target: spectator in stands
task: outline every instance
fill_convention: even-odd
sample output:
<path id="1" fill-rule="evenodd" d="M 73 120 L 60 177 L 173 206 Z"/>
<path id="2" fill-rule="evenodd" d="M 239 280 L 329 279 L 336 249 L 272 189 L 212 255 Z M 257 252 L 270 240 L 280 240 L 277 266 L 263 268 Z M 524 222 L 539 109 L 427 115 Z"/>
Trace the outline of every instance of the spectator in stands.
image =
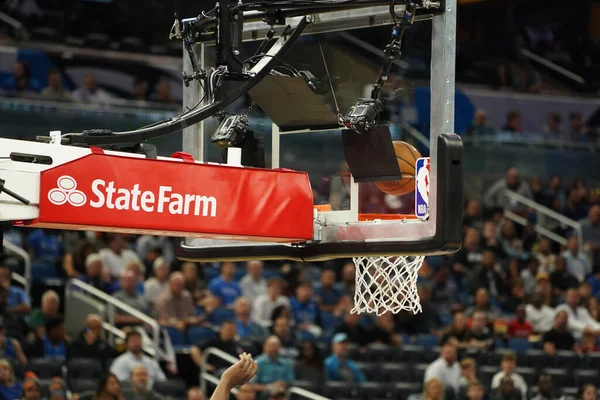
<path id="1" fill-rule="evenodd" d="M 493 77 L 492 86 L 491 84 L 492 89 L 497 90 L 511 90 L 513 83 L 513 75 L 510 66 L 506 63 L 501 63 L 496 67 L 496 72 Z"/>
<path id="2" fill-rule="evenodd" d="M 248 261 L 246 265 L 247 273 L 240 281 L 240 285 L 243 297 L 245 297 L 252 304 L 256 298 L 267 291 L 267 283 L 263 276 L 263 265 L 262 261 L 255 261 Z"/>
<path id="3" fill-rule="evenodd" d="M 161 400 L 162 396 L 158 395 L 155 391 L 151 390 L 149 383 L 148 372 L 145 366 L 140 364 L 133 367 L 130 380 L 131 386 L 131 396 L 126 396 L 126 400 Z"/>
<path id="4" fill-rule="evenodd" d="M 463 227 L 465 228 L 469 227 L 477 229 L 479 232 L 483 227 L 483 220 L 482 213 L 481 204 L 479 200 L 472 199 L 467 201 L 464 211 L 463 216 Z"/>
<path id="5" fill-rule="evenodd" d="M 272 329 L 273 335 L 279 338 L 281 344 L 280 355 L 290 359 L 295 359 L 299 356 L 298 343 L 295 334 L 291 327 L 291 322 L 288 316 L 282 315 L 274 319 Z"/>
<path id="6" fill-rule="evenodd" d="M 43 258 L 48 261 L 53 262 L 63 256 L 63 245 L 61 240 L 55 232 L 47 229 L 35 229 L 29 236 L 27 240 L 27 246 L 30 253 L 35 257 Z"/>
<path id="7" fill-rule="evenodd" d="M 4 359 L 0 359 L 0 396 L 4 399 L 21 399 L 23 390 L 21 382 L 16 379 L 11 363 Z"/>
<path id="8" fill-rule="evenodd" d="M 155 259 L 153 266 L 153 277 L 147 280 L 144 284 L 144 293 L 147 304 L 155 304 L 162 297 L 169 287 L 169 281 L 170 267 L 162 256 Z"/>
<path id="9" fill-rule="evenodd" d="M 84 79 L 83 85 L 74 91 L 72 95 L 75 100 L 82 103 L 98 105 L 109 105 L 112 100 L 112 96 L 107 92 L 101 88 L 99 88 L 97 84 L 96 77 L 92 75 L 87 75 Z"/>
<path id="10" fill-rule="evenodd" d="M 134 82 L 133 88 L 132 90 L 133 100 L 138 103 L 139 106 L 145 105 L 148 97 L 148 85 L 146 81 L 140 78 L 136 78 Z"/>
<path id="11" fill-rule="evenodd" d="M 39 93 L 41 89 L 41 86 L 37 80 L 32 77 L 32 73 L 28 63 L 25 61 L 17 61 L 13 67 L 13 72 L 12 76 L 5 78 L 0 84 L 0 89 L 16 94 Z"/>
<path id="12" fill-rule="evenodd" d="M 558 400 L 565 397 L 557 396 L 553 391 L 552 377 L 545 373 L 541 373 L 538 378 L 537 383 L 537 388 L 538 390 L 537 395 L 532 398 L 532 400 Z"/>
<path id="13" fill-rule="evenodd" d="M 474 274 L 476 266 L 481 263 L 483 256 L 482 250 L 480 245 L 481 239 L 479 232 L 476 228 L 466 228 L 463 241 L 463 245 L 459 251 L 453 255 L 453 261 L 452 270 L 455 278 L 458 282 L 465 277 L 470 277 Z"/>
<path id="14" fill-rule="evenodd" d="M 554 321 L 554 325 L 552 329 L 546 332 L 543 336 L 543 341 L 544 351 L 549 355 L 554 356 L 557 350 L 570 350 L 575 351 L 575 339 L 571 333 L 567 330 L 569 316 L 567 312 L 563 310 L 556 312 Z"/>
<path id="15" fill-rule="evenodd" d="M 354 262 L 350 261 L 345 263 L 342 268 L 341 279 L 340 286 L 342 290 L 344 296 L 348 296 L 353 298 L 355 293 L 356 272 L 356 268 Z"/>
<path id="16" fill-rule="evenodd" d="M 235 397 L 236 400 L 255 400 L 256 396 L 256 392 L 254 388 L 251 384 L 243 384 L 245 385 L 241 385 L 238 389 L 238 392 Z M 188 395 L 188 400 L 205 400 L 204 398 L 200 399 L 201 398 L 190 399 Z"/>
<path id="17" fill-rule="evenodd" d="M 375 324 L 369 333 L 370 338 L 369 342 L 398 346 L 398 347 L 402 345 L 402 337 L 396 331 L 395 323 L 393 314 L 390 311 L 376 317 Z"/>
<path id="18" fill-rule="evenodd" d="M 75 245 L 71 251 L 66 253 L 63 258 L 63 268 L 69 278 L 75 278 L 80 276 L 86 274 L 86 260 L 89 255 L 95 252 L 95 245 L 87 240 L 79 240 Z"/>
<path id="19" fill-rule="evenodd" d="M 196 263 L 190 262 L 186 262 L 182 265 L 181 269 L 184 275 L 185 281 L 185 287 L 192 295 L 194 299 L 194 304 L 199 307 L 206 294 L 206 286 L 205 282 L 200 279 L 198 275 L 198 269 Z"/>
<path id="20" fill-rule="evenodd" d="M 102 336 L 104 331 L 101 316 L 94 314 L 89 314 L 84 321 L 84 327 L 68 349 L 68 357 L 72 359 L 75 358 L 91 358 L 99 360 L 105 366 L 107 361 L 115 356 L 115 351 Z"/>
<path id="21" fill-rule="evenodd" d="M 320 319 L 319 307 L 313 296 L 311 285 L 307 282 L 304 282 L 300 284 L 296 290 L 296 297 L 291 297 L 290 302 L 293 318 L 295 322 L 296 329 L 309 331 L 315 336 L 320 336 L 323 330 L 319 327 Z"/>
<path id="22" fill-rule="evenodd" d="M 443 345 L 447 343 L 451 344 L 458 348 L 462 348 L 467 347 L 470 339 L 470 333 L 467 327 L 466 322 L 466 318 L 464 313 L 460 311 L 455 312 L 450 326 L 446 332 L 442 336 L 440 342 Z"/>
<path id="23" fill-rule="evenodd" d="M 495 129 L 488 123 L 487 118 L 487 114 L 485 110 L 481 109 L 477 109 L 475 112 L 473 121 L 471 123 L 467 128 L 465 135 L 477 137 L 482 136 L 490 136 L 495 134 Z"/>
<path id="24" fill-rule="evenodd" d="M 251 386 L 246 384 L 239 387 L 238 390 L 238 394 L 236 397 L 237 400 L 254 400 L 254 391 Z M 206 400 L 205 395 L 199 387 L 190 387 L 187 392 L 187 400 Z M 252 398 L 248 397 L 244 397 L 244 394 L 240 399 L 239 392 L 248 392 L 248 388 L 252 393 Z"/>
<path id="25" fill-rule="evenodd" d="M 321 311 L 331 313 L 336 311 L 342 297 L 342 291 L 336 286 L 336 272 L 330 269 L 325 269 L 321 276 L 321 281 L 314 286 L 314 293 L 317 299 Z"/>
<path id="26" fill-rule="evenodd" d="M 233 306 L 233 304 L 238 297 L 242 294 L 240 287 L 237 282 L 234 281 L 235 268 L 235 264 L 231 262 L 223 262 L 221 266 L 221 272 L 220 276 L 213 279 L 209 285 L 209 289 L 216 297 L 220 299 L 222 306 L 227 307 Z"/>
<path id="27" fill-rule="evenodd" d="M 532 68 L 528 66 L 524 66 L 520 68 L 518 77 L 515 81 L 513 87 L 515 91 L 526 93 L 537 94 L 541 92 L 542 87 L 541 83 L 541 79 L 538 73 Z"/>
<path id="28" fill-rule="evenodd" d="M 474 317 L 475 312 L 480 312 L 484 314 L 488 321 L 493 321 L 497 319 L 501 314 L 500 310 L 496 307 L 491 304 L 489 294 L 486 288 L 481 288 L 476 291 L 474 299 L 474 304 L 465 311 L 466 316 Z"/>
<path id="29" fill-rule="evenodd" d="M 351 360 L 349 358 L 349 337 L 343 333 L 336 333 L 332 339 L 332 354 L 324 362 L 326 377 L 328 381 L 342 381 L 351 384 L 361 383 L 366 381 L 366 377 L 356 364 Z"/>
<path id="30" fill-rule="evenodd" d="M 424 377 L 424 382 L 428 382 L 431 378 L 437 378 L 441 380 L 444 386 L 444 387 L 453 389 L 456 395 L 458 395 L 460 390 L 461 368 L 457 361 L 457 349 L 453 344 L 447 343 L 442 346 L 439 358 L 432 362 L 426 369 Z"/>
<path id="31" fill-rule="evenodd" d="M 323 360 L 320 354 L 320 350 L 316 345 L 314 341 L 307 341 L 309 340 L 303 342 L 300 348 L 300 354 L 295 364 L 295 378 L 298 380 L 304 380 L 318 383 L 322 382 L 324 376 L 323 371 Z"/>
<path id="32" fill-rule="evenodd" d="M 577 279 L 580 283 L 586 280 L 588 275 L 592 272 L 592 267 L 589 258 L 580 250 L 578 237 L 574 235 L 568 238 L 567 249 L 562 254 L 562 256 L 566 262 L 567 271 Z"/>
<path id="33" fill-rule="evenodd" d="M 126 352 L 115 359 L 109 370 L 116 376 L 119 381 L 126 381 L 130 378 L 133 368 L 138 365 L 144 365 L 148 371 L 149 385 L 152 386 L 154 382 L 165 381 L 166 377 L 156 360 L 145 355 L 142 350 L 142 336 L 140 332 L 134 330 L 127 333 L 125 341 L 126 348 Z"/>
<path id="34" fill-rule="evenodd" d="M 176 102 L 172 95 L 171 90 L 171 86 L 170 81 L 166 79 L 162 79 L 159 83 L 155 94 L 151 100 L 162 103 L 172 104 L 176 103 Z"/>
<path id="35" fill-rule="evenodd" d="M 585 218 L 588 214 L 588 207 L 584 200 L 584 194 L 581 189 L 576 187 L 572 187 L 568 192 L 566 200 L 560 212 L 562 214 L 568 218 L 573 220 L 578 221 Z"/>
<path id="36" fill-rule="evenodd" d="M 584 247 L 588 247 L 591 251 L 593 258 L 591 259 L 595 262 L 600 261 L 600 204 L 596 204 L 591 206 L 587 217 L 580 221 L 582 233 L 582 239 Z"/>
<path id="37" fill-rule="evenodd" d="M 530 295 L 534 290 L 537 285 L 537 275 L 539 271 L 539 262 L 537 258 L 532 257 L 527 260 L 526 268 L 523 269 L 520 274 L 520 277 L 523 283 L 526 294 Z"/>
<path id="38" fill-rule="evenodd" d="M 251 321 L 266 327 L 270 326 L 273 312 L 277 307 L 283 306 L 290 309 L 290 304 L 289 299 L 281 294 L 283 285 L 281 278 L 276 277 L 269 279 L 266 293 L 257 297 L 252 306 Z"/>
<path id="39" fill-rule="evenodd" d="M 575 112 L 569 113 L 569 124 L 568 133 L 570 140 L 577 141 L 589 141 L 588 132 L 588 128 L 584 125 L 581 113 Z"/>
<path id="40" fill-rule="evenodd" d="M 499 244 L 505 257 L 516 258 L 522 261 L 527 260 L 530 256 L 524 248 L 524 244 L 522 239 L 517 234 L 515 226 L 513 222 L 509 220 L 505 220 L 502 225 L 499 237 Z"/>
<path id="41" fill-rule="evenodd" d="M 354 313 L 348 312 L 345 314 L 343 322 L 336 330 L 337 333 L 342 333 L 346 335 L 351 342 L 357 344 L 363 349 L 369 342 L 370 337 L 368 329 L 360 324 L 361 315 Z"/>
<path id="42" fill-rule="evenodd" d="M 580 296 L 577 289 L 570 289 L 566 291 L 565 299 L 565 303 L 560 305 L 556 309 L 557 312 L 563 311 L 567 313 L 568 319 L 567 330 L 576 338 L 581 338 L 584 332 L 587 331 L 592 333 L 597 336 L 600 335 L 600 322 L 594 320 L 590 315 L 586 308 L 580 305 Z"/>
<path id="43" fill-rule="evenodd" d="M 535 256 L 539 262 L 539 271 L 541 272 L 552 273 L 555 268 L 555 264 L 557 256 L 552 252 L 552 246 L 551 241 L 547 238 L 543 237 L 539 240 L 537 248 L 535 252 Z"/>
<path id="44" fill-rule="evenodd" d="M 566 199 L 565 194 L 561 186 L 561 179 L 558 175 L 554 175 L 550 178 L 547 189 L 545 191 L 545 196 L 546 200 L 544 206 L 551 207 L 555 200 L 558 200 L 562 205 Z"/>
<path id="45" fill-rule="evenodd" d="M 486 317 L 486 313 L 481 311 L 475 311 L 472 316 L 470 329 L 469 330 L 469 347 L 484 350 L 492 349 L 494 345 L 493 335 L 488 326 L 491 320 Z"/>
<path id="46" fill-rule="evenodd" d="M 576 351 L 580 354 L 586 354 L 592 352 L 599 352 L 600 348 L 597 343 L 597 336 L 593 332 L 589 331 L 584 331 L 581 342 L 576 346 Z"/>
<path id="47" fill-rule="evenodd" d="M 552 290 L 554 295 L 560 297 L 564 296 L 564 294 L 569 288 L 578 287 L 578 281 L 567 269 L 566 260 L 562 257 L 558 256 L 555 260 L 554 267 L 554 271 L 550 275 L 550 281 L 552 285 Z"/>
<path id="48" fill-rule="evenodd" d="M 518 389 L 515 388 L 513 378 L 506 376 L 500 380 L 499 386 L 491 392 L 490 397 L 489 395 L 490 400 L 521 400 L 521 394 Z"/>
<path id="49" fill-rule="evenodd" d="M 520 374 L 516 373 L 517 359 L 516 354 L 512 352 L 506 352 L 502 355 L 501 364 L 501 370 L 492 377 L 491 388 L 494 389 L 498 388 L 505 377 L 511 378 L 515 388 L 521 392 L 523 400 L 527 400 L 527 385 L 524 379 Z"/>
<path id="50" fill-rule="evenodd" d="M 549 274 L 545 273 L 538 273 L 536 276 L 536 285 L 535 292 L 542 294 L 544 304 L 554 307 L 558 304 L 560 299 L 553 295 L 553 291 L 551 282 Z"/>
<path id="51" fill-rule="evenodd" d="M 250 321 L 250 305 L 247 299 L 239 297 L 234 304 L 235 322 L 240 339 L 264 337 L 267 331 L 260 325 Z"/>
<path id="52" fill-rule="evenodd" d="M 41 330 L 37 332 L 39 337 L 43 335 L 43 327 L 46 321 L 50 318 L 59 317 L 60 297 L 54 290 L 48 290 L 42 295 L 41 302 L 41 307 L 33 310 L 26 318 L 27 323 L 30 328 L 34 330 Z"/>
<path id="53" fill-rule="evenodd" d="M 450 277 L 450 270 L 449 266 L 445 264 L 441 264 L 435 269 L 433 279 L 431 294 L 431 300 L 438 312 L 445 314 L 449 314 L 452 307 L 457 304 L 458 296 L 457 298 L 458 288 L 456 284 Z"/>
<path id="54" fill-rule="evenodd" d="M 60 317 L 49 318 L 45 323 L 45 335 L 30 342 L 27 344 L 27 356 L 29 359 L 36 358 L 49 358 L 61 360 L 66 360 L 68 347 L 64 319 Z"/>
<path id="55" fill-rule="evenodd" d="M 42 390 L 40 382 L 37 378 L 29 377 L 24 380 L 23 385 L 23 395 L 22 400 L 43 400 L 42 394 Z"/>
<path id="56" fill-rule="evenodd" d="M 486 289 L 488 294 L 497 299 L 502 297 L 505 293 L 504 281 L 500 273 L 496 269 L 496 264 L 494 252 L 492 249 L 485 249 L 483 255 L 481 265 L 476 271 L 471 284 L 472 289 L 476 291 L 481 288 Z"/>
<path id="57" fill-rule="evenodd" d="M 104 265 L 108 268 L 111 276 L 115 279 L 120 277 L 127 265 L 133 262 L 141 263 L 141 261 L 135 252 L 127 248 L 127 244 L 122 234 L 107 234 L 107 247 L 100 250 L 99 253 Z"/>
<path id="58" fill-rule="evenodd" d="M 258 366 L 258 371 L 253 381 L 255 391 L 261 392 L 267 390 L 271 391 L 275 388 L 282 388 L 286 389 L 292 382 L 295 378 L 293 365 L 291 360 L 285 358 L 280 355 L 281 342 L 276 336 L 271 336 L 265 340 L 262 354 L 256 359 Z"/>
<path id="59" fill-rule="evenodd" d="M 73 99 L 69 91 L 65 89 L 62 83 L 62 77 L 60 71 L 57 69 L 53 68 L 49 70 L 47 77 L 48 81 L 48 86 L 42 90 L 41 95 L 48 98 L 52 100 L 65 101 L 72 101 Z"/>
<path id="60" fill-rule="evenodd" d="M 476 382 L 472 382 L 467 386 L 466 391 L 466 399 L 471 400 L 482 400 L 484 397 L 484 393 L 485 395 L 484 389 L 482 385 L 479 381 L 474 381 Z"/>
<path id="61" fill-rule="evenodd" d="M 192 297 L 188 291 L 184 289 L 184 275 L 180 272 L 174 272 L 169 279 L 169 285 L 167 291 L 156 302 L 160 323 L 165 326 L 172 326 L 183 332 L 187 330 L 188 327 L 201 324 L 205 318 L 204 316 L 196 316 L 195 309 Z"/>
<path id="62" fill-rule="evenodd" d="M 588 302 L 592 295 L 592 287 L 590 283 L 586 281 L 581 283 L 578 286 L 578 292 L 580 296 L 580 305 L 581 305 L 587 308 L 587 306 Z"/>
<path id="63" fill-rule="evenodd" d="M 164 236 L 142 235 L 136 241 L 135 249 L 137 254 L 140 259 L 146 259 L 149 252 L 153 252 L 157 256 L 150 260 L 150 265 L 147 267 L 151 267 L 155 258 L 162 256 L 168 265 L 172 265 L 175 260 L 174 247 L 173 248 L 172 238 Z"/>
<path id="64" fill-rule="evenodd" d="M 77 278 L 99 290 L 108 293 L 112 292 L 112 285 L 104 265 L 102 259 L 98 253 L 90 253 L 85 260 L 85 267 L 86 271 L 85 274 L 79 275 Z"/>
<path id="65" fill-rule="evenodd" d="M 504 179 L 500 179 L 487 190 L 484 195 L 484 203 L 486 207 L 491 208 L 498 207 L 508 209 L 515 212 L 521 212 L 525 211 L 525 207 L 515 202 L 506 196 L 507 191 L 513 191 L 529 199 L 533 198 L 529 184 L 524 180 L 520 179 L 518 170 L 513 167 L 508 170 Z"/>
<path id="66" fill-rule="evenodd" d="M 144 295 L 144 283 L 143 278 L 145 275 L 144 264 L 137 262 L 131 262 L 126 265 L 124 270 L 121 275 L 126 272 L 131 271 L 135 277 L 136 286 L 135 287 L 136 292 L 141 295 Z M 117 292 L 121 290 L 121 280 L 115 280 L 111 285 L 110 292 L 112 293 Z"/>
<path id="67" fill-rule="evenodd" d="M 522 304 L 517 307 L 516 312 L 516 318 L 509 323 L 508 332 L 508 336 L 527 339 L 533 332 L 533 327 L 531 323 L 527 321 L 527 313 L 525 304 Z"/>
<path id="68" fill-rule="evenodd" d="M 464 358 L 460 363 L 461 373 L 460 384 L 460 388 L 461 396 L 458 397 L 463 398 L 466 391 L 469 385 L 474 382 L 478 382 L 476 372 L 477 368 L 477 364 L 475 360 L 471 358 Z"/>
<path id="69" fill-rule="evenodd" d="M 596 400 L 598 395 L 596 386 L 592 384 L 585 384 L 581 391 L 581 400 Z"/>
<path id="70" fill-rule="evenodd" d="M 443 400 L 445 397 L 444 385 L 440 378 L 432 378 L 424 383 L 422 400 Z"/>
<path id="71" fill-rule="evenodd" d="M 49 394 L 49 398 L 52 400 L 68 400 L 67 386 L 63 379 L 57 376 L 52 378 L 52 382 L 48 388 Z"/>
<path id="72" fill-rule="evenodd" d="M 21 345 L 19 341 L 11 337 L 7 336 L 7 330 L 2 317 L 0 317 L 0 356 L 5 359 L 18 362 L 22 365 L 27 365 L 27 359 Z"/>
<path id="73" fill-rule="evenodd" d="M 125 400 L 125 399 L 121 392 L 121 387 L 119 379 L 116 375 L 112 373 L 108 373 L 101 379 L 97 389 L 93 398 L 93 400 Z M 128 376 L 124 379 L 128 379 L 129 375 Z"/>
<path id="74" fill-rule="evenodd" d="M 557 112 L 552 112 L 547 115 L 546 121 L 546 125 L 542 128 L 542 132 L 549 136 L 547 138 L 554 140 L 567 140 L 568 138 L 566 134 L 561 125 L 562 118 Z"/>
<path id="75" fill-rule="evenodd" d="M 397 315 L 397 320 L 398 330 L 406 333 L 410 335 L 423 334 L 432 334 L 439 335 L 439 331 L 443 328 L 444 325 L 438 311 L 435 306 L 431 301 L 431 288 L 426 284 L 421 284 L 418 288 L 418 293 L 421 304 L 422 312 L 415 314 L 411 312 L 402 312 Z"/>
<path id="76" fill-rule="evenodd" d="M 503 126 L 502 130 L 506 132 L 515 133 L 523 133 L 522 125 L 522 119 L 520 111 L 516 110 L 509 110 L 507 114 L 506 124 Z"/>
<path id="77" fill-rule="evenodd" d="M 190 355 L 195 364 L 200 367 L 202 362 L 202 352 L 209 348 L 216 348 L 236 358 L 245 351 L 236 340 L 237 331 L 235 323 L 226 320 L 221 326 L 219 333 L 219 337 L 210 341 L 200 341 L 190 348 Z M 219 357 L 210 356 L 206 367 L 209 372 L 214 372 L 226 369 L 231 364 Z"/>
<path id="78" fill-rule="evenodd" d="M 121 290 L 114 294 L 112 297 L 145 314 L 148 311 L 144 296 L 136 291 L 138 281 L 135 274 L 130 270 L 123 272 L 120 281 Z M 136 325 L 141 323 L 140 319 L 123 311 L 117 307 L 115 311 L 115 322 L 118 326 L 129 325 Z"/>

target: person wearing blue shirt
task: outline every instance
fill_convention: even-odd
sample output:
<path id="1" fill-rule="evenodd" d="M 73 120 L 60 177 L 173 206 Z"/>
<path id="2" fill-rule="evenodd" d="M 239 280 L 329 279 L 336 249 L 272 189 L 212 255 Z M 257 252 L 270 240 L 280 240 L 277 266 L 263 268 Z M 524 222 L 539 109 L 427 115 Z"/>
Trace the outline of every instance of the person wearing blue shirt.
<path id="1" fill-rule="evenodd" d="M 281 356 L 280 353 L 281 344 L 279 339 L 275 336 L 271 336 L 264 342 L 263 354 L 256 358 L 258 367 L 258 371 L 253 381 L 255 390 L 260 391 L 271 390 L 277 387 L 288 387 L 295 378 L 295 374 L 292 361 Z"/>
<path id="2" fill-rule="evenodd" d="M 35 257 L 43 257 L 51 260 L 59 258 L 63 255 L 63 246 L 60 238 L 44 229 L 38 229 L 30 234 L 27 240 L 27 245 Z"/>
<path id="3" fill-rule="evenodd" d="M 15 375 L 12 367 L 10 363 L 4 359 L 0 359 L 0 397 L 7 400 L 22 399 L 22 384 L 15 379 Z"/>
<path id="4" fill-rule="evenodd" d="M 312 288 L 308 282 L 302 282 L 296 290 L 296 297 L 291 297 L 290 302 L 292 313 L 297 329 L 310 331 L 318 337 L 322 330 L 319 328 L 320 314 L 317 302 L 313 297 Z"/>
<path id="5" fill-rule="evenodd" d="M 366 382 L 366 378 L 355 362 L 348 359 L 349 349 L 349 338 L 347 334 L 343 333 L 336 333 L 332 340 L 332 355 L 325 360 L 325 366 L 326 376 L 329 381 L 341 381 L 351 383 L 361 383 Z"/>
<path id="6" fill-rule="evenodd" d="M 22 288 L 10 285 L 12 278 L 12 272 L 10 266 L 6 265 L 0 264 L 0 286 L 7 288 L 6 310 L 9 314 L 16 315 L 27 315 L 31 310 L 31 304 L 29 296 Z"/>
<path id="7" fill-rule="evenodd" d="M 328 269 L 323 271 L 321 278 L 321 282 L 314 286 L 314 293 L 318 300 L 319 306 L 321 311 L 334 312 L 340 301 L 343 295 L 341 290 L 336 285 L 336 272 Z"/>
<path id="8" fill-rule="evenodd" d="M 28 346 L 27 355 L 30 358 L 48 358 L 61 360 L 65 360 L 67 356 L 67 352 L 66 331 L 63 318 L 59 317 L 54 317 L 47 320 L 45 324 L 45 333 L 42 337 L 37 339 Z"/>
<path id="9" fill-rule="evenodd" d="M 11 92 L 18 93 L 30 92 L 34 93 L 38 93 L 41 91 L 42 87 L 38 81 L 32 77 L 32 73 L 28 64 L 24 61 L 17 61 L 13 68 L 13 75 L 3 80 L 0 84 L 0 89 Z"/>
<path id="10" fill-rule="evenodd" d="M 250 321 L 250 309 L 251 309 L 249 301 L 245 297 L 241 297 L 236 300 L 234 307 L 235 319 L 234 321 L 236 324 L 238 335 L 240 339 L 265 337 L 267 333 L 266 329 L 260 325 Z"/>
<path id="11" fill-rule="evenodd" d="M 235 269 L 235 264 L 230 262 L 224 262 L 221 266 L 221 275 L 210 281 L 209 289 L 216 297 L 220 299 L 222 306 L 227 307 L 233 306 L 233 304 L 237 298 L 241 296 L 241 289 L 237 282 L 234 281 Z"/>

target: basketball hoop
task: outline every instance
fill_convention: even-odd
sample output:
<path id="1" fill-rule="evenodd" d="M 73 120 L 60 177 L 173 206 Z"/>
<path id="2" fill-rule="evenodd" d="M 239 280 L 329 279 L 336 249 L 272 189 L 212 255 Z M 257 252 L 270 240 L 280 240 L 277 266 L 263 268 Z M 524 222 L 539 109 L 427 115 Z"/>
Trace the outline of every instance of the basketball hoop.
<path id="1" fill-rule="evenodd" d="M 425 256 L 378 256 L 374 257 L 354 257 L 353 260 L 356 267 L 354 306 L 352 313 L 373 313 L 377 315 L 381 315 L 389 311 L 395 314 L 404 310 L 415 314 L 422 311 L 417 286 L 418 272 L 424 262 Z M 415 216 L 383 214 L 385 215 L 359 215 L 359 220 L 365 221 L 370 220 L 378 221 L 395 220 L 414 220 Z"/>

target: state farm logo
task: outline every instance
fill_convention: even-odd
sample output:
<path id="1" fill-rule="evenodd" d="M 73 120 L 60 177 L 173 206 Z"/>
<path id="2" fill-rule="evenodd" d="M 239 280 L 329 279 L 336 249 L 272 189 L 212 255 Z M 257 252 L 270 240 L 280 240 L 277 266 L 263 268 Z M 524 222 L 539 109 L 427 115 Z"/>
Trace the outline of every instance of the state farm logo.
<path id="1" fill-rule="evenodd" d="M 77 188 L 77 182 L 73 177 L 64 175 L 58 178 L 57 187 L 48 192 L 48 199 L 52 204 L 60 206 L 68 203 L 73 206 L 80 207 L 86 204 L 89 196 L 89 206 L 96 209 L 105 208 L 112 210 L 124 211 L 129 210 L 138 212 L 155 213 L 168 213 L 172 215 L 190 215 L 208 217 L 217 217 L 217 201 L 216 197 L 197 194 L 185 194 L 174 192 L 172 186 L 158 186 L 158 191 L 142 190 L 139 184 L 135 184 L 131 187 L 117 187 L 114 181 L 107 182 L 101 179 L 95 179 L 92 183 L 87 195 Z"/>
<path id="2" fill-rule="evenodd" d="M 68 202 L 71 206 L 79 207 L 83 206 L 87 200 L 87 196 L 81 191 L 77 189 L 77 182 L 73 177 L 65 175 L 58 178 L 57 183 L 58 187 L 53 189 L 48 192 L 48 198 L 51 203 L 57 205 L 62 205 Z"/>

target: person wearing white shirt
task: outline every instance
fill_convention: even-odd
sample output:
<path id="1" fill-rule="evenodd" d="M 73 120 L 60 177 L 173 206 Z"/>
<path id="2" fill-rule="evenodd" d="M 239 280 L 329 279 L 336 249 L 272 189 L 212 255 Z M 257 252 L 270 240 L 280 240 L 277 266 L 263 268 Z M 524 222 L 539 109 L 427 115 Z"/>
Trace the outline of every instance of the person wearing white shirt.
<path id="1" fill-rule="evenodd" d="M 142 264 L 141 261 L 135 252 L 127 248 L 127 244 L 121 234 L 110 234 L 107 238 L 107 248 L 101 249 L 98 253 L 104 264 L 109 270 L 111 277 L 116 278 L 120 277 L 126 266 L 131 263 L 137 263 Z"/>
<path id="2" fill-rule="evenodd" d="M 127 334 L 125 342 L 127 350 L 125 353 L 115 359 L 110 368 L 110 372 L 114 374 L 121 382 L 129 381 L 134 368 L 139 365 L 143 365 L 146 369 L 148 373 L 149 386 L 152 387 L 155 381 L 166 381 L 166 376 L 160 367 L 157 361 L 143 354 L 142 349 L 142 337 L 139 331 L 132 331 Z"/>
<path id="3" fill-rule="evenodd" d="M 170 268 L 166 261 L 163 257 L 158 257 L 153 263 L 153 267 L 154 277 L 147 280 L 144 284 L 144 295 L 145 295 L 147 304 L 155 304 L 158 299 L 166 292 L 169 286 L 169 280 Z"/>
<path id="4" fill-rule="evenodd" d="M 431 378 L 436 378 L 440 379 L 446 388 L 450 387 L 454 389 L 455 393 L 458 395 L 460 389 L 461 369 L 459 364 L 457 361 L 457 350 L 455 346 L 447 343 L 442 347 L 439 358 L 432 362 L 426 369 L 424 379 L 424 383 L 428 382 Z"/>
<path id="5" fill-rule="evenodd" d="M 594 320 L 585 307 L 579 306 L 580 296 L 577 289 L 570 289 L 566 292 L 565 303 L 556 308 L 556 312 L 565 311 L 568 316 L 568 322 L 567 329 L 576 339 L 580 339 L 582 336 L 584 331 L 592 332 L 596 336 L 600 335 L 600 322 Z"/>
<path id="6" fill-rule="evenodd" d="M 263 265 L 262 261 L 253 260 L 255 261 L 248 261 L 247 266 L 247 273 L 240 281 L 240 285 L 242 292 L 242 296 L 244 297 L 252 304 L 257 297 L 263 294 L 267 291 L 267 281 L 262 277 L 263 269 Z"/>
<path id="7" fill-rule="evenodd" d="M 544 304 L 542 295 L 536 292 L 531 295 L 531 303 L 526 305 L 525 309 L 526 311 L 526 321 L 532 324 L 533 331 L 537 333 L 544 333 L 552 329 L 554 323 L 555 309 Z"/>
<path id="8" fill-rule="evenodd" d="M 511 352 L 507 352 L 503 354 L 501 362 L 501 370 L 493 376 L 491 384 L 491 388 L 495 389 L 499 387 L 502 379 L 505 377 L 510 377 L 512 380 L 515 388 L 521 392 L 523 400 L 527 400 L 527 385 L 525 381 L 521 375 L 515 373 L 516 367 L 516 361 L 517 359 L 515 354 Z"/>
<path id="9" fill-rule="evenodd" d="M 567 264 L 567 269 L 580 283 L 586 280 L 587 276 L 592 272 L 592 268 L 590 260 L 584 253 L 580 251 L 578 237 L 576 236 L 571 236 L 568 240 L 567 249 L 562 254 Z"/>
<path id="10" fill-rule="evenodd" d="M 278 307 L 283 306 L 291 310 L 290 302 L 288 298 L 282 295 L 282 287 L 283 281 L 279 278 L 271 278 L 268 282 L 267 293 L 256 298 L 252 306 L 251 321 L 266 327 L 271 326 L 272 322 L 271 318 L 274 310 Z"/>

